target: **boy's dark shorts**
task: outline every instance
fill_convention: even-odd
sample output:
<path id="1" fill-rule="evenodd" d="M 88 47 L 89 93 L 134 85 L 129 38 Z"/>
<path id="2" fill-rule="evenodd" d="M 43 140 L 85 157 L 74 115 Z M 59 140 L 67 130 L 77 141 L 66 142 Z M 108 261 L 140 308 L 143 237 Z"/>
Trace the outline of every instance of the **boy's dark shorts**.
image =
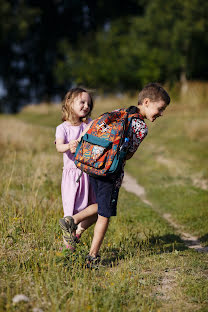
<path id="1" fill-rule="evenodd" d="M 98 214 L 104 217 L 109 218 L 112 216 L 116 216 L 117 207 L 117 203 L 119 191 L 119 187 L 116 187 L 115 179 L 111 179 L 104 177 L 94 177 L 90 176 L 90 182 L 94 191 L 96 197 L 96 201 L 98 204 Z"/>

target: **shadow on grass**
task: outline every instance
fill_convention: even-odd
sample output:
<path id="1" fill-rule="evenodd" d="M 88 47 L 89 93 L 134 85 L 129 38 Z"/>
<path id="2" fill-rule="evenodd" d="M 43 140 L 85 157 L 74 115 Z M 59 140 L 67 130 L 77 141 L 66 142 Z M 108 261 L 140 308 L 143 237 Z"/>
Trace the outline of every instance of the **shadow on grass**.
<path id="1" fill-rule="evenodd" d="M 159 236 L 151 236 L 149 240 L 150 245 L 153 250 L 155 249 L 159 252 L 157 253 L 172 252 L 176 250 L 179 251 L 187 250 L 188 248 L 181 239 L 180 236 L 173 234 L 165 234 L 167 235 Z"/>
<path id="2" fill-rule="evenodd" d="M 205 243 L 205 246 L 208 246 L 208 233 L 204 235 L 199 238 L 199 240 L 203 243 Z"/>
<path id="3" fill-rule="evenodd" d="M 124 251 L 119 248 L 109 248 L 105 253 L 104 257 L 101 262 L 102 266 L 108 266 L 112 267 L 113 266 L 117 266 L 119 264 L 119 260 L 123 260 L 126 256 Z"/>
<path id="4" fill-rule="evenodd" d="M 147 256 L 151 254 L 171 253 L 171 252 L 188 250 L 188 248 L 181 239 L 180 236 L 173 234 L 168 234 L 161 236 L 155 236 L 153 235 L 145 239 L 140 241 L 136 240 L 133 243 L 132 241 L 124 245 L 120 242 L 120 248 L 110 248 L 106 249 L 104 253 L 104 257 L 101 263 L 104 266 L 110 266 L 110 267 L 118 265 L 120 260 L 127 259 L 137 254 L 138 254 L 138 250 L 141 254 L 141 256 Z"/>
<path id="5" fill-rule="evenodd" d="M 139 254 L 139 256 L 144 257 L 155 254 L 168 253 L 179 251 L 183 251 L 187 249 L 187 247 L 178 235 L 173 234 L 159 235 L 152 235 L 154 234 L 147 235 L 145 239 L 138 239 L 138 233 L 130 233 L 129 236 L 125 236 L 120 242 L 117 247 L 104 247 L 101 260 L 101 267 L 115 267 L 119 265 L 120 261 L 125 259 L 127 260 Z M 65 249 L 60 254 L 59 251 L 56 260 L 56 264 L 67 267 L 70 271 L 75 265 L 77 268 L 83 268 L 86 262 L 85 259 L 88 252 L 88 247 L 81 245 L 75 253 Z"/>

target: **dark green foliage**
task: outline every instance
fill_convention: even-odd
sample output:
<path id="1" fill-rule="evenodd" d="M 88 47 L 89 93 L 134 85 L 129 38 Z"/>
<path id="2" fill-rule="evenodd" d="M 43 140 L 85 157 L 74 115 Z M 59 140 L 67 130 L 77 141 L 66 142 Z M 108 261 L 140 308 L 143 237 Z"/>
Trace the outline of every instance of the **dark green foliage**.
<path id="1" fill-rule="evenodd" d="M 100 28 L 93 37 L 89 35 L 86 40 L 82 39 L 75 50 L 66 43 L 62 45 L 62 51 L 67 56 L 66 63 L 58 63 L 56 74 L 60 80 L 65 79 L 70 75 L 76 83 L 89 85 L 93 87 L 95 86 L 108 91 L 118 90 L 134 90 L 150 81 L 172 82 L 177 80 L 199 78 L 207 79 L 207 67 L 206 58 L 204 52 L 208 50 L 208 43 L 206 34 L 208 29 L 207 17 L 208 11 L 207 3 L 199 3 L 195 0 L 182 2 L 178 0 L 167 2 L 160 0 L 155 1 L 149 1 L 142 15 L 129 16 L 120 18 L 114 21 L 110 21 L 104 28 Z M 199 43 L 202 42 L 203 49 Z"/>
<path id="2" fill-rule="evenodd" d="M 208 79 L 207 57 L 208 43 L 207 35 L 208 27 L 208 5 L 206 1 L 187 0 L 183 1 L 175 0 L 166 2 L 159 0 L 102 1 L 83 0 L 75 1 L 53 1 L 15 0 L 10 2 L 0 1 L 0 48 L 1 52 L 0 65 L 0 111 L 17 112 L 21 106 L 29 102 L 50 101 L 57 95 L 62 98 L 66 90 L 73 84 L 84 85 L 104 91 L 130 91 L 140 88 L 149 81 L 172 82 L 183 78 L 194 79 Z"/>

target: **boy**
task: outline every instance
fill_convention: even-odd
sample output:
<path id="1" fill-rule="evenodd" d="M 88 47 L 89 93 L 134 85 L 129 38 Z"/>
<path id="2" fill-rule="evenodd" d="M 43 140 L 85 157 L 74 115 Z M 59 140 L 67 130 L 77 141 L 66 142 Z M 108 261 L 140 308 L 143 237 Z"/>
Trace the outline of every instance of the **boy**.
<path id="1" fill-rule="evenodd" d="M 124 161 L 121 172 L 113 177 L 90 177 L 90 181 L 96 195 L 96 200 L 97 204 L 92 205 L 72 217 L 65 217 L 59 221 L 65 236 L 67 235 L 72 239 L 77 226 L 80 222 L 89 218 L 94 218 L 97 213 L 98 215 L 94 230 L 94 235 L 89 254 L 87 257 L 89 267 L 94 263 L 96 264 L 100 258 L 98 254 L 101 245 L 108 227 L 110 216 L 116 216 L 116 209 L 119 190 L 123 179 L 125 162 Z M 129 129 L 128 134 L 127 146 L 128 152 L 126 159 L 127 160 L 131 158 L 147 134 L 148 130 L 144 120 L 147 119 L 152 122 L 157 118 L 161 116 L 169 103 L 170 103 L 170 98 L 167 92 L 157 83 L 150 83 L 144 87 L 139 94 L 138 101 L 138 106 L 133 108 L 140 114 L 139 117 L 132 120 L 131 128 Z"/>

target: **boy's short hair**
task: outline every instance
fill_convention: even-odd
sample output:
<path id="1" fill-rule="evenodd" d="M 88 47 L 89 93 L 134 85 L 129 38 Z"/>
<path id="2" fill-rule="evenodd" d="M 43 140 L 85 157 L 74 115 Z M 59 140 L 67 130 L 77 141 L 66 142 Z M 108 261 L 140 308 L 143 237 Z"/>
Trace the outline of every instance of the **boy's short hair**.
<path id="1" fill-rule="evenodd" d="M 138 105 L 142 104 L 144 99 L 147 98 L 154 102 L 162 100 L 164 101 L 167 106 L 170 102 L 170 97 L 163 87 L 158 83 L 149 83 L 139 92 L 138 101 Z"/>

